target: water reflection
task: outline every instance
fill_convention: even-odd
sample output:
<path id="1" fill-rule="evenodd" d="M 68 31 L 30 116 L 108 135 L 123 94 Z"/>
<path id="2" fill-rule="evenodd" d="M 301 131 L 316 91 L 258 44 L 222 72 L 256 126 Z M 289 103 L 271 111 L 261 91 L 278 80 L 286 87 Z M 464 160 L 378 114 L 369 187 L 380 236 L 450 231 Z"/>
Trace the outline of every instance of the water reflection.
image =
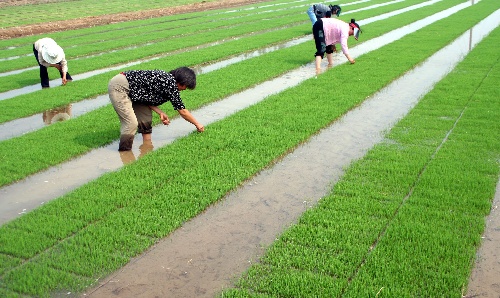
<path id="1" fill-rule="evenodd" d="M 153 145 L 152 141 L 144 141 L 142 145 L 139 146 L 140 153 L 139 158 L 143 156 L 154 149 L 154 145 Z"/>
<path id="2" fill-rule="evenodd" d="M 121 161 L 125 165 L 129 164 L 136 160 L 134 153 L 131 151 L 120 151 L 119 153 Z"/>
<path id="3" fill-rule="evenodd" d="M 4 140 L 28 133 L 43 128 L 48 124 L 45 120 L 49 115 L 51 110 L 47 110 L 47 111 L 23 118 L 17 119 L 0 124 L 0 141 Z M 66 107 L 70 106 L 70 113 L 68 113 L 72 119 L 109 104 L 109 99 L 107 94 L 93 99 L 85 100 L 80 102 L 68 104 L 67 106 L 56 108 L 57 109 L 63 109 Z"/>
<path id="4" fill-rule="evenodd" d="M 65 106 L 47 110 L 43 112 L 42 118 L 44 123 L 48 125 L 52 124 L 56 122 L 60 122 L 68 120 L 71 118 L 72 108 L 72 104 L 70 104 Z"/>
<path id="5" fill-rule="evenodd" d="M 135 161 L 136 157 L 133 151 L 131 150 L 129 151 L 119 151 L 120 158 L 123 164 L 126 165 L 131 163 Z M 154 150 L 154 146 L 152 142 L 153 141 L 144 141 L 139 147 L 139 154 L 138 158 L 142 157 L 149 152 L 153 151 Z"/>

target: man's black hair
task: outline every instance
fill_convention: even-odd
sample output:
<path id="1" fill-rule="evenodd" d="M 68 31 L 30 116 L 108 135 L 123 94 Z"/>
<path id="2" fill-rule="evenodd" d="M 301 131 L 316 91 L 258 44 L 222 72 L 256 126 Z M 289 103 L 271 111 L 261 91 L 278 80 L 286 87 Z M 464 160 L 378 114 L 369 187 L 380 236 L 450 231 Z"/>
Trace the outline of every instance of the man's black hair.
<path id="1" fill-rule="evenodd" d="M 187 89 L 195 89 L 196 85 L 196 76 L 195 72 L 191 69 L 187 67 L 180 67 L 178 68 L 170 71 L 170 72 L 174 77 L 177 83 L 181 85 L 185 85 Z"/>

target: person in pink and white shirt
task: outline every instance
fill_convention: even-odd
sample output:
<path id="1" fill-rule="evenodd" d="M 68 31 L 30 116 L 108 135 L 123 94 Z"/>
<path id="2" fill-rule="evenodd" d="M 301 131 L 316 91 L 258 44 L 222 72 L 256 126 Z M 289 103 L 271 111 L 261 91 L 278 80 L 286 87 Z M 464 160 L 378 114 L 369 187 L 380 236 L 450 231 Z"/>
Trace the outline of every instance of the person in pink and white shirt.
<path id="1" fill-rule="evenodd" d="M 321 67 L 320 66 L 325 53 L 327 54 L 328 66 L 333 66 L 333 59 L 332 55 L 336 50 L 336 44 L 341 44 L 342 51 L 351 64 L 356 63 L 349 53 L 348 45 L 347 41 L 349 36 L 353 36 L 357 40 L 361 31 L 360 27 L 352 18 L 350 24 L 338 19 L 326 17 L 319 19 L 313 26 L 313 34 L 316 46 L 315 63 L 317 72 L 319 72 Z"/>

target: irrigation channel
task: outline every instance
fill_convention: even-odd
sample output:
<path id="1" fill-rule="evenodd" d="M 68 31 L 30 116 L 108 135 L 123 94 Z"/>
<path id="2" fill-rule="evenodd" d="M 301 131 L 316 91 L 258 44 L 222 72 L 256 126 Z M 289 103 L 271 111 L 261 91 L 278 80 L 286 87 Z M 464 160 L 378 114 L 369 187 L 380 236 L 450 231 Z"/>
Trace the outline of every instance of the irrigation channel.
<path id="1" fill-rule="evenodd" d="M 87 292 L 85 297 L 211 297 L 225 287 L 230 286 L 236 272 L 242 272 L 262 254 L 262 248 L 272 243 L 283 228 L 293 222 L 304 210 L 313 205 L 330 190 L 332 185 L 341 177 L 344 167 L 363 156 L 372 146 L 383 139 L 383 133 L 402 117 L 480 41 L 489 33 L 479 28 L 496 28 L 500 23 L 500 10 L 435 54 L 426 61 L 368 99 L 360 106 L 285 157 L 279 164 L 258 174 L 244 187 L 240 188 L 196 218 L 188 222 L 181 228 L 111 276 L 97 287 Z M 264 90 L 264 97 L 271 93 L 274 86 L 279 86 L 292 78 L 312 76 L 314 66 L 308 65 L 301 69 L 236 96 L 248 99 L 259 90 Z M 356 57 L 369 50 L 381 40 L 373 40 L 357 47 L 353 51 Z M 494 243 L 491 248 L 483 248 L 482 253 L 494 253 L 495 247 Z M 498 275 L 490 271 L 492 285 L 496 284 Z M 471 288 L 478 293 L 485 290 L 472 284 Z M 500 191 L 497 191 L 495 203 L 500 199 Z M 489 278 L 483 270 L 481 278 Z M 406 33 L 409 28 L 401 28 Z M 498 273 L 499 269 L 489 269 Z"/>
<path id="2" fill-rule="evenodd" d="M 262 171 L 244 186 L 230 194 L 222 201 L 213 206 L 102 282 L 99 286 L 85 293 L 85 297 L 135 297 L 139 296 L 184 297 L 210 297 L 231 284 L 232 278 L 251 264 L 285 227 L 291 223 L 306 209 L 313 205 L 330 190 L 332 185 L 342 176 L 343 168 L 362 156 L 374 145 L 383 139 L 383 133 L 402 117 L 478 43 L 500 23 L 500 11 L 497 11 L 480 24 L 472 28 L 451 44 L 439 51 L 426 61 L 368 99 L 360 106 L 295 150 L 272 168 Z M 0 223 L 5 223 L 110 171 L 114 171 L 145 153 L 136 148 L 128 154 L 116 152 L 117 141 L 108 146 L 95 150 L 79 158 L 30 177 L 20 182 L 0 189 Z M 280 92 L 316 75 L 313 64 L 308 64 L 282 76 L 192 112 L 202 123 L 210 124 L 258 102 L 272 94 Z M 430 24 L 464 7 L 465 5 L 450 9 L 361 44 L 351 49 L 352 54 L 356 57 L 376 49 Z M 175 119 L 172 124 L 175 130 L 156 128 L 154 144 L 156 149 L 192 132 L 192 127 L 181 119 Z M 107 103 L 107 95 L 96 99 L 73 105 L 59 111 L 74 117 Z M 486 280 L 490 275 L 474 271 L 470 289 L 479 293 L 482 289 L 474 288 L 474 280 Z M 14 127 L 27 127 L 14 121 L 0 126 L 4 130 Z M 219 65 L 197 70 L 203 72 L 234 63 L 230 61 L 223 61 Z M 20 121 L 42 120 L 50 114 L 44 113 Z M 28 128 L 25 132 L 44 127 L 44 121 Z M 496 253 L 485 245 L 479 253 Z M 341 57 L 336 56 L 335 66 L 345 62 Z M 488 268 L 484 265 L 478 265 L 492 273 L 499 268 Z M 498 186 L 494 204 L 498 204 L 500 191 Z M 489 225 L 486 232 L 495 233 Z M 499 221 L 490 220 L 495 227 Z M 134 144 L 141 144 L 138 136 Z M 0 135 L 0 140 L 11 137 Z M 491 283 L 497 283 L 493 276 Z M 242 56 L 235 61 L 246 59 Z"/>

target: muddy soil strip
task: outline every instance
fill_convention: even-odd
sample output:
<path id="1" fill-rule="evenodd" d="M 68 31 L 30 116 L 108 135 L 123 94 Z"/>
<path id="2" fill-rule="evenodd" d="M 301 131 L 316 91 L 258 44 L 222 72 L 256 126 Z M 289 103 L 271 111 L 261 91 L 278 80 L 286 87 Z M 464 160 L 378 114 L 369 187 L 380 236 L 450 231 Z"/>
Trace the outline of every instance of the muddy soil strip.
<path id="1" fill-rule="evenodd" d="M 467 294 L 464 298 L 500 298 L 500 207 L 500 179 L 497 184 L 496 191 L 490 214 L 487 218 L 485 232 L 482 238 L 482 243 L 476 255 L 476 260 L 474 264 L 474 269 L 470 277 Z"/>
<path id="2" fill-rule="evenodd" d="M 34 209 L 42 204 L 65 194 L 89 181 L 97 178 L 105 173 L 117 170 L 122 166 L 123 156 L 118 156 L 116 151 L 117 141 L 109 145 L 92 151 L 80 157 L 29 177 L 19 182 L 0 189 L 2 200 L 0 200 L 0 224 L 4 223 Z M 258 102 L 270 95 L 277 93 L 294 86 L 315 75 L 309 71 L 314 68 L 312 63 L 301 68 L 290 72 L 274 80 L 265 83 L 193 112 L 199 121 L 207 125 Z M 417 30 L 471 5 L 466 2 L 428 17 L 365 42 L 351 49 L 353 56 L 359 56 L 379 48 Z M 175 131 L 170 131 L 164 127 L 156 129 L 154 142 L 156 147 L 161 147 L 171 143 L 176 139 L 184 136 L 194 131 L 191 125 L 182 120 L 176 118 L 169 127 L 176 127 Z M 335 58 L 335 65 L 345 63 L 345 59 L 339 53 Z M 134 157 L 140 155 L 138 148 L 134 147 Z M 135 144 L 140 144 L 140 134 L 135 139 Z M 129 155 L 126 161 L 130 161 Z"/>
<path id="3" fill-rule="evenodd" d="M 371 147 L 382 140 L 384 131 L 389 129 L 410 110 L 433 86 L 453 69 L 463 58 L 488 32 L 474 33 L 467 32 L 458 39 L 432 56 L 425 62 L 374 95 L 357 108 L 295 150 L 275 166 L 260 173 L 245 186 L 233 192 L 222 201 L 209 208 L 202 214 L 189 222 L 101 283 L 98 287 L 88 291 L 84 297 L 212 297 L 225 288 L 230 286 L 235 278 L 257 260 L 266 246 L 270 245 L 283 229 L 292 223 L 310 206 L 329 193 L 332 186 L 343 174 L 342 169 L 363 156 Z M 500 24 L 500 10 L 486 21 L 470 30 L 477 32 L 487 27 L 494 28 Z"/>

